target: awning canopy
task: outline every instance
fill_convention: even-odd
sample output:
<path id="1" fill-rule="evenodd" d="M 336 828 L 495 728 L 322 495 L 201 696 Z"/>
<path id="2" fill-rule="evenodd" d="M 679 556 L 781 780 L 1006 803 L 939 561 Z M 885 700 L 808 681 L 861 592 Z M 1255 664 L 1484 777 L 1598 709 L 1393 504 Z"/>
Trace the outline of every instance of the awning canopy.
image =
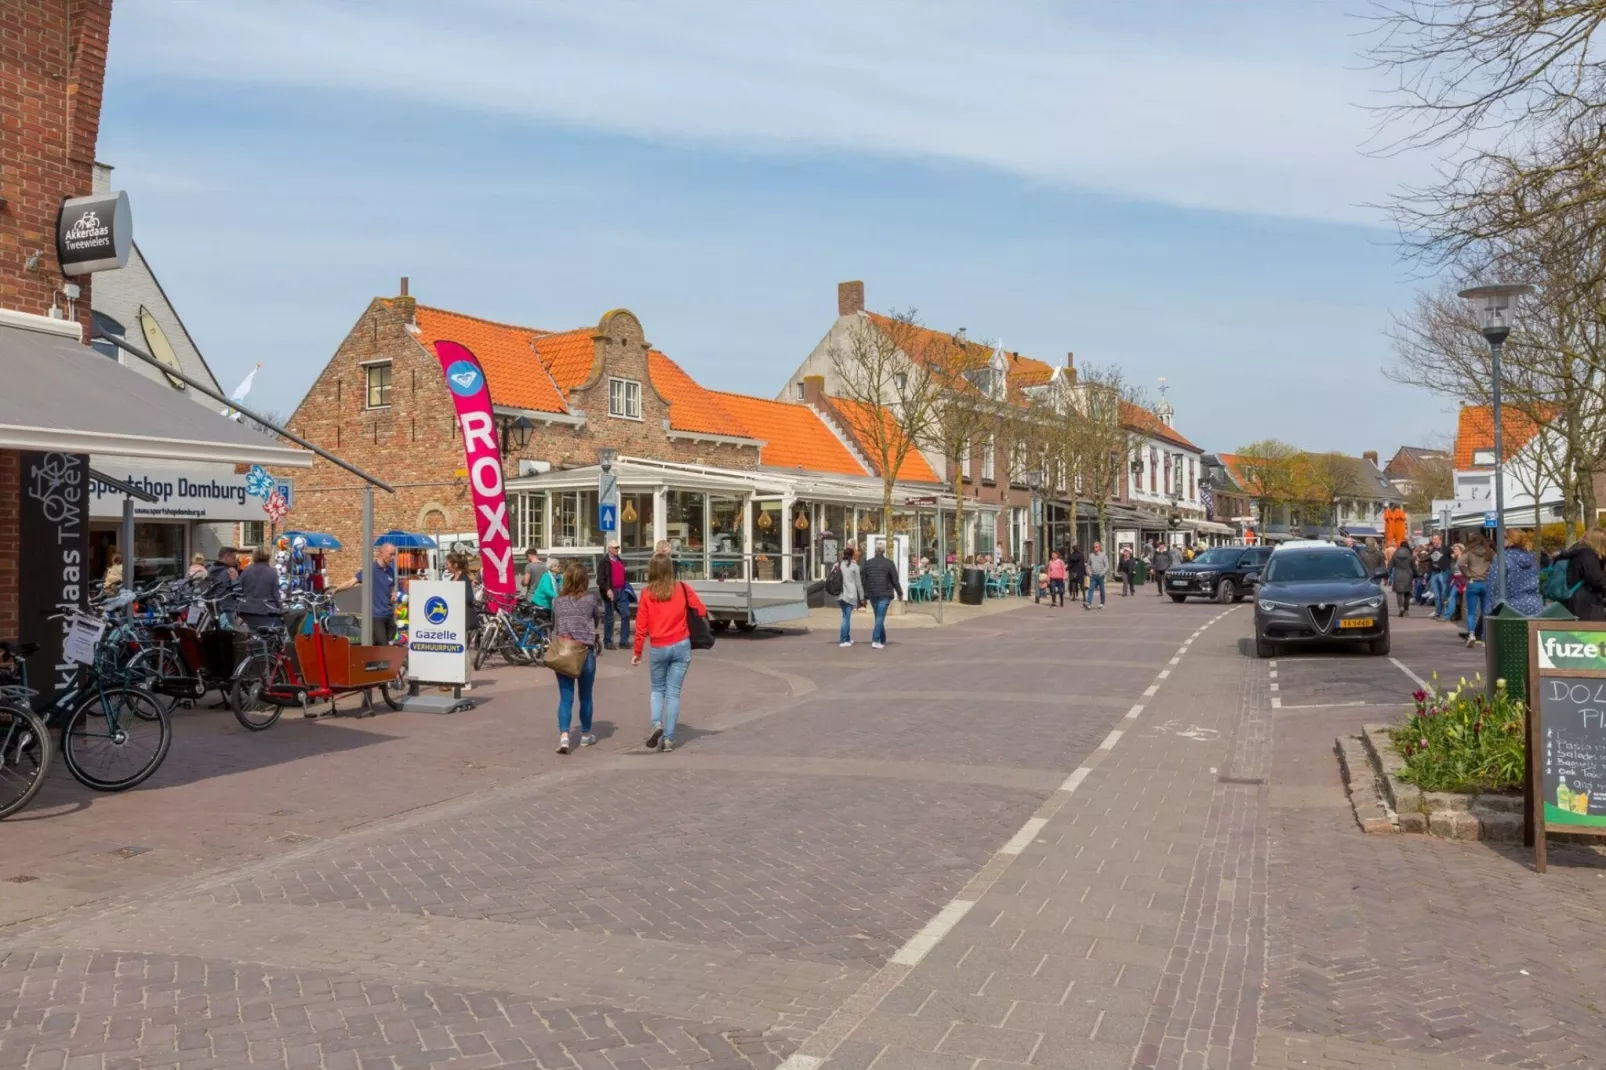
<path id="1" fill-rule="evenodd" d="M 1236 535 L 1237 531 L 1231 526 L 1218 522 L 1206 520 L 1192 520 L 1184 522 L 1186 526 L 1200 533 L 1228 535 Z"/>
<path id="2" fill-rule="evenodd" d="M 1385 533 L 1369 526 L 1341 526 L 1340 531 L 1345 535 L 1358 538 L 1366 537 L 1373 538 L 1383 538 Z"/>
<path id="3" fill-rule="evenodd" d="M 226 418 L 160 382 L 147 378 L 65 335 L 0 324 L 0 367 L 5 373 L 5 388 L 0 393 L 0 448 L 4 448 L 225 463 L 310 467 L 314 456 Z"/>

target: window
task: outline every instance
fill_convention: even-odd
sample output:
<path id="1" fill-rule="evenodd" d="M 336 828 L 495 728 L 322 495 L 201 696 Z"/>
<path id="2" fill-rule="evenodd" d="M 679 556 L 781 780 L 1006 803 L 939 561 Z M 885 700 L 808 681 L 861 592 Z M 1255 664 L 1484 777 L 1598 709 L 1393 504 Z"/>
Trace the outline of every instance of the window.
<path id="1" fill-rule="evenodd" d="M 265 540 L 265 523 L 261 521 L 246 521 L 241 524 L 240 547 L 245 548 L 253 548 L 264 545 Z"/>
<path id="2" fill-rule="evenodd" d="M 609 416 L 638 420 L 642 420 L 641 385 L 638 381 L 610 377 L 609 384 Z"/>
<path id="3" fill-rule="evenodd" d="M 366 407 L 371 409 L 390 406 L 391 402 L 392 367 L 389 362 L 365 365 L 366 389 Z"/>
<path id="4" fill-rule="evenodd" d="M 552 499 L 553 543 L 554 548 L 600 547 L 602 538 L 596 527 L 597 517 L 597 492 L 594 490 L 555 492 Z"/>
<path id="5" fill-rule="evenodd" d="M 981 477 L 985 480 L 994 480 L 996 476 L 995 465 L 996 461 L 995 452 L 995 437 L 989 436 L 984 446 Z"/>
<path id="6" fill-rule="evenodd" d="M 1492 466 L 1495 462 L 1495 457 L 1493 449 L 1479 449 L 1473 451 L 1472 460 L 1473 465 L 1478 466 Z"/>
<path id="7" fill-rule="evenodd" d="M 804 400 L 806 397 L 806 386 L 804 382 L 801 381 L 796 384 L 796 396 L 798 400 Z"/>
<path id="8" fill-rule="evenodd" d="M 907 374 L 903 372 L 896 372 L 893 377 L 893 383 L 896 390 L 901 397 L 907 389 Z"/>

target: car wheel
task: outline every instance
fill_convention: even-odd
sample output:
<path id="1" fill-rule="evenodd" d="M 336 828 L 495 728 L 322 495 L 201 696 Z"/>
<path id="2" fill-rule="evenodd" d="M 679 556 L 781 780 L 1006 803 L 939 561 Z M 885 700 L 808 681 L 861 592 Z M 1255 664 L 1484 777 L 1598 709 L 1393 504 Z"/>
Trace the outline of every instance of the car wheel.
<path id="1" fill-rule="evenodd" d="M 1230 578 L 1223 578 L 1219 583 L 1216 594 L 1217 601 L 1221 604 L 1229 604 L 1235 602 L 1239 599 L 1236 583 Z"/>
<path id="2" fill-rule="evenodd" d="M 1276 644 L 1258 635 L 1255 640 L 1256 654 L 1258 658 L 1265 659 L 1276 657 L 1277 649 Z"/>
<path id="3" fill-rule="evenodd" d="M 1370 654 L 1374 656 L 1386 656 L 1390 653 L 1391 643 L 1391 639 L 1389 634 L 1386 632 L 1381 638 L 1371 641 L 1370 646 Z"/>

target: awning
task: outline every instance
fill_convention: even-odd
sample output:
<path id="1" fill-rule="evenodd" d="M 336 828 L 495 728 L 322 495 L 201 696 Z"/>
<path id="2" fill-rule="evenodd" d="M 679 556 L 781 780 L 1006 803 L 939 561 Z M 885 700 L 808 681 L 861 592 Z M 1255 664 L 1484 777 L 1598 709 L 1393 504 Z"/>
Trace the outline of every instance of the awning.
<path id="1" fill-rule="evenodd" d="M 1187 526 L 1196 531 L 1202 533 L 1228 535 L 1236 535 L 1237 531 L 1233 527 L 1219 522 L 1204 520 L 1184 521 Z"/>
<path id="2" fill-rule="evenodd" d="M 0 326 L 0 368 L 5 374 L 5 389 L 0 392 L 0 448 L 5 448 L 226 463 L 311 467 L 313 456 L 227 418 L 166 385 L 113 361 L 66 335 L 14 326 Z"/>
<path id="3" fill-rule="evenodd" d="M 1359 538 L 1367 537 L 1372 538 L 1381 538 L 1385 537 L 1383 532 L 1368 526 L 1346 526 L 1340 528 L 1341 533 L 1348 536 Z"/>

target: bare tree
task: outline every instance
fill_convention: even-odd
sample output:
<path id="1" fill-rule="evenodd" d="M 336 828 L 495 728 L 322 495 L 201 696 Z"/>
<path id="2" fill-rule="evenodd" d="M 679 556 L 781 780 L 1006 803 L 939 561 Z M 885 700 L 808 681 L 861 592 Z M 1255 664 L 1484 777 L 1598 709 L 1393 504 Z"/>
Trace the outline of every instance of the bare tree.
<path id="1" fill-rule="evenodd" d="M 996 427 L 997 404 L 987 391 L 978 388 L 973 378 L 978 369 L 985 368 L 991 353 L 986 347 L 969 342 L 961 331 L 951 335 L 934 335 L 935 342 L 926 354 L 925 368 L 933 386 L 932 408 L 919 444 L 944 458 L 947 479 L 956 501 L 954 520 L 954 544 L 956 557 L 962 560 L 967 548 L 964 521 L 964 489 L 968 471 L 983 435 Z"/>
<path id="2" fill-rule="evenodd" d="M 1278 506 L 1290 506 L 1301 499 L 1297 483 L 1297 462 L 1302 452 L 1296 447 L 1275 439 L 1266 439 L 1241 447 L 1237 452 L 1239 469 L 1244 478 L 1246 491 L 1259 508 L 1261 525 L 1269 524 L 1271 512 Z"/>
<path id="3" fill-rule="evenodd" d="M 1137 426 L 1137 418 L 1146 411 L 1140 392 L 1129 383 L 1120 368 L 1110 365 L 1084 367 L 1072 392 L 1064 423 L 1065 463 L 1077 487 L 1076 497 L 1090 501 L 1096 511 L 1098 538 L 1109 544 L 1108 509 L 1111 498 L 1119 498 L 1121 483 L 1143 429 Z"/>
<path id="4" fill-rule="evenodd" d="M 830 356 L 839 398 L 849 403 L 838 408 L 882 480 L 883 532 L 892 532 L 893 489 L 907 457 L 929 433 L 939 381 L 924 370 L 935 349 L 934 333 L 921 326 L 913 310 L 883 318 L 875 323 L 863 318 L 849 327 L 845 341 L 831 347 Z"/>
<path id="5" fill-rule="evenodd" d="M 1449 457 L 1423 457 L 1409 472 L 1410 488 L 1404 499 L 1404 507 L 1409 514 L 1418 516 L 1431 514 L 1433 501 L 1452 499 L 1454 495 L 1452 463 Z"/>
<path id="6" fill-rule="evenodd" d="M 1323 509 L 1335 533 L 1339 525 L 1338 504 L 1341 498 L 1354 494 L 1360 485 L 1353 459 L 1337 453 L 1304 454 L 1295 463 L 1299 486 L 1297 493 L 1306 503 Z"/>

